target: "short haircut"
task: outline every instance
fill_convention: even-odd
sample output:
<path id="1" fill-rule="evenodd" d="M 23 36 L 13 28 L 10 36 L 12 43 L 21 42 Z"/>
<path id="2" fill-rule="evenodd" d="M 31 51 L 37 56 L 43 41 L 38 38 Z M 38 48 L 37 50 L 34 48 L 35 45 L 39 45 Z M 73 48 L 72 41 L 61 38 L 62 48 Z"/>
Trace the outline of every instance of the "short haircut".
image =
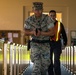
<path id="1" fill-rule="evenodd" d="M 51 10 L 50 9 L 49 14 L 52 12 L 56 13 L 56 11 L 55 10 Z"/>

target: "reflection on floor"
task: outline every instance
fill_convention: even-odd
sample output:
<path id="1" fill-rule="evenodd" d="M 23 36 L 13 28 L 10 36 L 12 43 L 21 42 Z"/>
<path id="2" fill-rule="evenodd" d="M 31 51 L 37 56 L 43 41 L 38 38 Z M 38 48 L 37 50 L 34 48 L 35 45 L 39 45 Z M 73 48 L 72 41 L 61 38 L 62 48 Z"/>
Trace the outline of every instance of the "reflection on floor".
<path id="1" fill-rule="evenodd" d="M 31 75 L 33 64 L 32 62 L 31 62 L 23 74 L 24 75 Z"/>
<path id="2" fill-rule="evenodd" d="M 62 64 L 61 66 L 61 72 L 62 74 L 60 75 L 72 75 Z"/>
<path id="3" fill-rule="evenodd" d="M 30 63 L 29 67 L 27 68 L 23 74 L 24 75 L 31 75 L 33 64 L 34 63 Z M 71 75 L 69 71 L 67 71 L 65 67 L 61 65 L 61 70 L 62 74 L 60 75 Z"/>

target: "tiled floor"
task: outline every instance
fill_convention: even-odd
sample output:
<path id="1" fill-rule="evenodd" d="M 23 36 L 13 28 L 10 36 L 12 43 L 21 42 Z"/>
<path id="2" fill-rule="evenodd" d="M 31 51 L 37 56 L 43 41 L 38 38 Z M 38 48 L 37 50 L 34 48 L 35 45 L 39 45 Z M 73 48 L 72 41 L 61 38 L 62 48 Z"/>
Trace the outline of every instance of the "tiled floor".
<path id="1" fill-rule="evenodd" d="M 30 64 L 29 66 L 25 71 L 23 75 L 31 75 L 33 64 Z M 71 75 L 69 71 L 67 71 L 65 67 L 61 65 L 61 71 L 62 75 Z"/>

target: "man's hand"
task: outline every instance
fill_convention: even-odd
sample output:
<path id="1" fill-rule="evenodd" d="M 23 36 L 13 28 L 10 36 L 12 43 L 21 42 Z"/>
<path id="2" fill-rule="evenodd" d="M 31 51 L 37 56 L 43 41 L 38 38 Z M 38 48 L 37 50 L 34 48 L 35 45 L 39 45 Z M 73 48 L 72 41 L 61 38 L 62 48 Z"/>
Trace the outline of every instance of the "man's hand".
<path id="1" fill-rule="evenodd" d="M 39 36 L 41 35 L 41 31 L 38 29 L 37 28 L 34 32 L 34 36 L 38 37 Z"/>

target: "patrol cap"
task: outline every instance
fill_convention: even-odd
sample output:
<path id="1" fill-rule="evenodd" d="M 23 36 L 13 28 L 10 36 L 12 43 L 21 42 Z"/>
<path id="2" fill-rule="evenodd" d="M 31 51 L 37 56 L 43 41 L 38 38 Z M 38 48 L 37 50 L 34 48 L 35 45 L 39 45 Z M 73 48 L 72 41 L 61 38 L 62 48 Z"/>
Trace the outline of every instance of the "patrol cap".
<path id="1" fill-rule="evenodd" d="M 43 3 L 41 2 L 33 2 L 33 9 L 38 10 L 42 10 L 43 8 Z"/>

